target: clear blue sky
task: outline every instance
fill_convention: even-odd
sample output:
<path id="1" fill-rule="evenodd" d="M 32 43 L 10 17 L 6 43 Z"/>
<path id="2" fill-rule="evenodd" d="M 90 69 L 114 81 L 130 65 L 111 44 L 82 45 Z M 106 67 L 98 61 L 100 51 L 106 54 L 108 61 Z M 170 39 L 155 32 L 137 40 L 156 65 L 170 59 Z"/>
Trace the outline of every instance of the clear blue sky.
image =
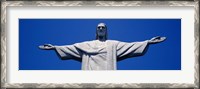
<path id="1" fill-rule="evenodd" d="M 117 62 L 117 70 L 181 70 L 181 19 L 19 19 L 19 70 L 81 70 L 81 62 L 76 61 L 72 59 L 68 60 L 61 60 L 56 54 L 55 50 L 40 50 L 37 46 L 48 43 L 56 45 L 68 45 L 80 42 L 87 41 L 95 39 L 95 33 L 97 24 L 101 22 L 106 23 L 108 30 L 108 39 L 112 40 L 116 40 L 126 42 L 142 41 L 150 39 L 155 36 L 163 36 L 167 37 L 167 40 L 161 43 L 157 44 L 150 45 L 145 55 L 138 57 L 130 58 Z"/>

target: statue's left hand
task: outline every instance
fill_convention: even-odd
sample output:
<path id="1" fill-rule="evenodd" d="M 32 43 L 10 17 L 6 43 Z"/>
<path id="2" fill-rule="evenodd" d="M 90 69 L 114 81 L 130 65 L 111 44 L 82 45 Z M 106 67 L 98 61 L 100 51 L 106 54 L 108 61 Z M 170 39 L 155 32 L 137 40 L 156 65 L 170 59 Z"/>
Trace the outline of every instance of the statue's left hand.
<path id="1" fill-rule="evenodd" d="M 40 49 L 47 50 L 51 50 L 55 49 L 55 46 L 54 46 L 50 44 L 47 44 L 39 46 Z"/>
<path id="2" fill-rule="evenodd" d="M 154 37 L 148 41 L 150 44 L 153 44 L 161 42 L 165 40 L 166 38 L 167 37 L 163 37 L 157 36 L 158 37 Z"/>

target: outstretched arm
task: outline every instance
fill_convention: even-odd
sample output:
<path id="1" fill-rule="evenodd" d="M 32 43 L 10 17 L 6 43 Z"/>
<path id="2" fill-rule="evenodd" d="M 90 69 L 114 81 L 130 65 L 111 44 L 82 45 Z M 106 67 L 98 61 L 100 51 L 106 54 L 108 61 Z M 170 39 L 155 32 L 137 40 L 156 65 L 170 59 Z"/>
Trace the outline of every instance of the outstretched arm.
<path id="1" fill-rule="evenodd" d="M 117 55 L 118 61 L 121 60 L 132 57 L 144 55 L 146 52 L 148 48 L 149 43 L 150 44 L 155 44 L 163 41 L 167 38 L 166 37 L 162 37 L 156 36 L 158 37 L 153 37 L 152 39 L 144 41 L 138 42 L 133 42 L 129 43 L 125 42 L 119 42 L 117 45 Z"/>
<path id="2" fill-rule="evenodd" d="M 50 44 L 47 44 L 39 46 L 40 49 L 47 50 L 55 50 L 57 54 L 58 54 L 61 59 L 75 59 L 79 61 L 81 61 L 82 53 L 82 52 L 73 45 L 58 46 L 55 46 Z"/>

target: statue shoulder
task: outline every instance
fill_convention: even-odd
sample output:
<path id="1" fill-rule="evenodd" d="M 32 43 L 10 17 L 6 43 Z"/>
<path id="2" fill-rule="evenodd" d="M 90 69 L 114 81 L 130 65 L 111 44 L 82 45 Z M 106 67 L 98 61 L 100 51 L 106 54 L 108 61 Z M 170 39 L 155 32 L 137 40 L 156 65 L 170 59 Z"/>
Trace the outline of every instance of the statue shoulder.
<path id="1" fill-rule="evenodd" d="M 119 43 L 121 41 L 113 40 L 107 40 L 107 42 L 112 43 Z"/>
<path id="2" fill-rule="evenodd" d="M 77 44 L 87 44 L 92 42 L 94 41 L 82 41 L 84 42 L 74 43 Z"/>
<path id="3" fill-rule="evenodd" d="M 93 41 L 82 41 L 84 42 L 75 43 L 74 46 L 80 49 L 83 49 L 88 50 L 88 48 L 92 46 L 94 43 Z"/>

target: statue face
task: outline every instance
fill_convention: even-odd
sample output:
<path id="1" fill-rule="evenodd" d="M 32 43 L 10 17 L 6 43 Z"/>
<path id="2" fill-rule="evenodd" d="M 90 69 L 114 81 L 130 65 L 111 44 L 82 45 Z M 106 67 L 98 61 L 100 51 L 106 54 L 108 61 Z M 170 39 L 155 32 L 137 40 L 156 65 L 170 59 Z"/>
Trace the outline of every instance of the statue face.
<path id="1" fill-rule="evenodd" d="M 105 24 L 104 23 L 100 23 L 99 25 L 98 23 L 97 30 L 97 35 L 100 36 L 106 36 L 106 31 L 107 29 Z"/>

